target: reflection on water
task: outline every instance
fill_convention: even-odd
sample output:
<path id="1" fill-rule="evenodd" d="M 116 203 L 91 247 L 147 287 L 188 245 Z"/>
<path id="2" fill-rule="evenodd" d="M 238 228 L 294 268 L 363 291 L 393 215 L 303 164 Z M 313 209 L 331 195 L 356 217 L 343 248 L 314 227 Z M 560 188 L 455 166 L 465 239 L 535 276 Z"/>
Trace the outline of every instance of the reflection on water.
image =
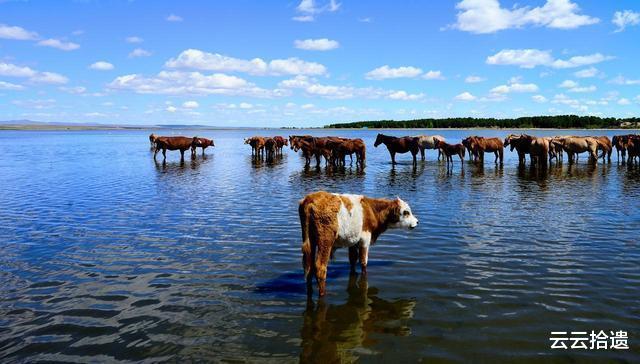
<path id="1" fill-rule="evenodd" d="M 304 158 L 288 149 L 272 161 L 254 160 L 242 139 L 260 133 L 253 130 L 211 131 L 217 146 L 181 163 L 178 152 L 168 152 L 166 163 L 154 162 L 146 131 L 92 132 L 0 132 L 0 362 L 69 361 L 195 362 L 210 361 L 282 362 L 423 361 L 540 361 L 540 357 L 555 362 L 609 361 L 639 362 L 636 338 L 640 337 L 640 245 L 640 167 L 616 162 L 592 165 L 583 157 L 575 164 L 550 162 L 546 168 L 518 165 L 517 155 L 506 151 L 503 167 L 490 162 L 456 161 L 449 168 L 431 152 L 414 167 L 409 155 L 397 155 L 399 164 L 392 166 L 386 149 L 369 148 L 365 170 L 348 165 L 342 168 L 304 168 Z M 422 223 L 413 231 L 387 230 L 371 250 L 368 279 L 350 276 L 346 249 L 337 251 L 328 271 L 328 297 L 308 305 L 302 273 L 297 203 L 306 193 L 318 190 L 404 198 Z M 548 332 L 602 330 L 628 330 L 633 351 L 549 351 Z M 377 130 L 309 130 L 302 133 L 362 138 L 371 147 Z M 471 133 L 503 137 L 511 131 L 445 130 L 437 132 L 454 143 Z M 530 131 L 533 135 L 583 134 L 589 131 Z M 401 135 L 408 132 L 395 129 L 388 134 Z M 183 134 L 179 131 L 163 131 L 156 134 Z M 38 145 L 37 149 L 23 149 L 23 145 Z"/>
<path id="2" fill-rule="evenodd" d="M 304 312 L 303 325 L 301 330 L 302 350 L 300 357 L 301 362 L 321 363 L 334 362 L 346 363 L 355 361 L 362 355 L 370 354 L 375 343 L 375 339 L 371 337 L 375 332 L 387 335 L 406 336 L 410 334 L 408 323 L 413 314 L 416 303 L 415 299 L 402 299 L 390 301 L 378 297 L 378 289 L 369 286 L 365 276 L 353 274 L 349 278 L 347 289 L 347 301 L 341 304 L 329 304 L 325 298 L 318 299 L 317 304 L 310 299 Z"/>

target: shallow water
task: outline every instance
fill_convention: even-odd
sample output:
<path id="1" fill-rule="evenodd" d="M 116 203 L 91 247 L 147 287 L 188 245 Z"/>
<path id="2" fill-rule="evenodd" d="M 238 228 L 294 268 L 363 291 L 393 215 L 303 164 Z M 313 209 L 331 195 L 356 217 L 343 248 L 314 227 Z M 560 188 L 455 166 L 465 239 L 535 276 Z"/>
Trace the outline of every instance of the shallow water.
<path id="1" fill-rule="evenodd" d="M 373 148 L 376 130 L 318 130 L 293 132 L 364 138 L 369 156 L 364 173 L 350 167 L 343 171 L 304 170 L 302 158 L 289 150 L 275 163 L 254 163 L 242 138 L 257 134 L 286 134 L 286 130 L 192 131 L 160 132 L 214 137 L 216 147 L 181 165 L 178 152 L 170 152 L 166 165 L 154 162 L 145 131 L 27 132 L 0 132 L 0 362 L 67 361 L 220 361 L 411 362 L 437 359 L 462 362 L 491 360 L 576 362 L 613 360 L 638 362 L 640 337 L 640 168 L 617 163 L 589 165 L 584 154 L 576 165 L 551 165 L 548 171 L 517 167 L 517 155 L 507 152 L 501 169 L 487 156 L 484 168 L 467 161 L 448 170 L 432 150 L 414 170 L 407 154 L 398 157 L 400 164 L 392 168 L 385 147 Z M 400 196 L 411 205 L 421 224 L 413 231 L 387 231 L 371 250 L 368 278 L 349 276 L 346 250 L 339 250 L 330 265 L 327 298 L 308 302 L 302 277 L 297 201 L 307 193 L 321 189 L 383 197 Z M 550 350 L 550 331 L 628 330 L 631 350 Z M 437 131 L 453 142 L 472 134 L 505 136 L 509 131 Z M 582 131 L 530 131 L 534 135 L 586 134 Z M 395 130 L 389 134 L 415 134 L 420 132 Z"/>

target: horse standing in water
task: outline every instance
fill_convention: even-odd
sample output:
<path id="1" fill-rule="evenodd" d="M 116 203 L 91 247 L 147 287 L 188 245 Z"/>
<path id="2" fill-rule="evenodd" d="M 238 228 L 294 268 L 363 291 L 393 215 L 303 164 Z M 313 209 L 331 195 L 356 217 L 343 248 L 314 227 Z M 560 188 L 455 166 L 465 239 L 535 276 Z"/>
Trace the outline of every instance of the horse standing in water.
<path id="1" fill-rule="evenodd" d="M 416 155 L 420 152 L 419 137 L 411 137 L 407 136 L 403 137 L 396 137 L 378 134 L 374 146 L 376 148 L 381 144 L 385 144 L 391 156 L 392 164 L 397 164 L 395 160 L 395 154 L 398 153 L 404 154 L 403 153 L 411 152 L 413 159 L 413 165 L 416 166 L 417 164 L 417 160 Z"/>

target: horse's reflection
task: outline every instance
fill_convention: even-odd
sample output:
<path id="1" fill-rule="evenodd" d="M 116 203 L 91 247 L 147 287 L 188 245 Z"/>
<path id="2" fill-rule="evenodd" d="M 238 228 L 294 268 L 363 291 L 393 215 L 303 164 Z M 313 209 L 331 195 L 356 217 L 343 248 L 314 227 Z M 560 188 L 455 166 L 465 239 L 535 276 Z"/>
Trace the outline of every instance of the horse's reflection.
<path id="1" fill-rule="evenodd" d="M 357 360 L 357 350 L 373 345 L 374 341 L 369 337 L 369 333 L 384 333 L 401 336 L 409 335 L 410 331 L 406 321 L 412 317 L 416 303 L 414 299 L 404 299 L 389 301 L 377 297 L 378 289 L 368 286 L 366 276 L 359 276 L 352 274 L 349 279 L 347 291 L 349 296 L 345 303 L 337 305 L 326 303 L 325 298 L 318 300 L 317 305 L 310 299 L 304 314 L 304 323 L 301 331 L 302 347 L 300 362 L 320 362 L 324 363 L 341 362 L 352 362 Z"/>

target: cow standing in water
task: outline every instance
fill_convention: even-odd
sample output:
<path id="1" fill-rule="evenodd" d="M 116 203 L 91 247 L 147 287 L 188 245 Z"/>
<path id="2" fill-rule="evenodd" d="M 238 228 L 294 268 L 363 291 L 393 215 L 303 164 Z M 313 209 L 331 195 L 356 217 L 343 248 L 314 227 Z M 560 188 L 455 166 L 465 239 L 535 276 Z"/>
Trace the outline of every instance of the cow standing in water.
<path id="1" fill-rule="evenodd" d="M 200 147 L 202 148 L 202 152 L 203 156 L 205 153 L 205 149 L 210 146 L 215 148 L 215 145 L 212 139 L 203 138 L 195 137 L 195 142 L 192 146 L 191 150 L 192 154 L 192 157 L 194 157 L 196 153 L 196 149 Z"/>
<path id="2" fill-rule="evenodd" d="M 155 137 L 155 142 L 154 161 L 159 150 L 162 150 L 163 157 L 164 157 L 163 161 L 166 161 L 166 150 L 179 150 L 181 155 L 181 161 L 184 161 L 184 152 L 189 149 L 193 148 L 197 141 L 197 137 L 192 138 L 180 136 L 173 137 Z"/>
<path id="3" fill-rule="evenodd" d="M 311 282 L 313 273 L 316 277 L 319 289 L 319 296 L 324 296 L 326 291 L 326 284 L 327 268 L 330 258 L 337 248 L 345 247 L 349 249 L 349 259 L 352 273 L 355 273 L 355 266 L 359 258 L 363 275 L 367 273 L 368 254 L 370 246 L 374 244 L 379 236 L 389 228 L 415 228 L 419 222 L 412 213 L 408 204 L 399 198 L 393 200 L 369 198 L 361 195 L 337 194 L 320 191 L 306 196 L 299 204 L 299 214 L 302 232 L 303 267 L 309 295 L 312 291 Z"/>

